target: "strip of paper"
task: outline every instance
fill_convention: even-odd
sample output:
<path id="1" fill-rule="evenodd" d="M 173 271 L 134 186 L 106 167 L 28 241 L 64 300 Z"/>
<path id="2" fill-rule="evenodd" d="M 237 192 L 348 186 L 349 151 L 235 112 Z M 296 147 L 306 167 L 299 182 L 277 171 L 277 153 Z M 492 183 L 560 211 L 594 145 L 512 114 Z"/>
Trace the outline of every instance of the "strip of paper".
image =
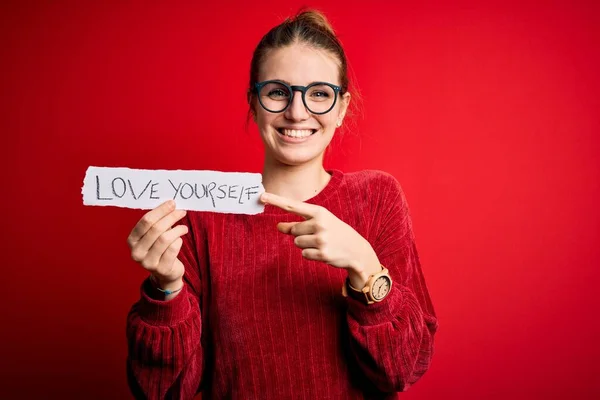
<path id="1" fill-rule="evenodd" d="M 170 199 L 175 200 L 177 209 L 242 214 L 257 214 L 264 212 L 264 205 L 259 200 L 260 194 L 265 191 L 262 182 L 262 175 L 258 173 L 236 172 L 225 172 L 205 170 L 155 170 L 101 167 L 90 166 L 86 172 L 82 188 L 83 204 L 95 206 L 113 206 L 137 209 L 152 209 Z"/>

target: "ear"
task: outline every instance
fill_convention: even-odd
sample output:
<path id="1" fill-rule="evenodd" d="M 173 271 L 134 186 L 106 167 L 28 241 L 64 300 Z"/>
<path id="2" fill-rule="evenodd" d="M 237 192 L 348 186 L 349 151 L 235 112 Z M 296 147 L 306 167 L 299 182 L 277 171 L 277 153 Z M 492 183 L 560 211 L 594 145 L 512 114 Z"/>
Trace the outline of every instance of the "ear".
<path id="1" fill-rule="evenodd" d="M 338 116 L 339 121 L 343 121 L 343 120 L 345 116 L 351 99 L 351 95 L 348 91 L 346 93 L 342 95 L 339 113 L 339 118 Z"/>
<path id="2" fill-rule="evenodd" d="M 248 90 L 247 95 L 247 100 L 249 107 L 249 112 L 252 116 L 253 121 L 256 123 L 256 112 L 255 101 L 255 97 L 252 92 L 253 91 Z"/>

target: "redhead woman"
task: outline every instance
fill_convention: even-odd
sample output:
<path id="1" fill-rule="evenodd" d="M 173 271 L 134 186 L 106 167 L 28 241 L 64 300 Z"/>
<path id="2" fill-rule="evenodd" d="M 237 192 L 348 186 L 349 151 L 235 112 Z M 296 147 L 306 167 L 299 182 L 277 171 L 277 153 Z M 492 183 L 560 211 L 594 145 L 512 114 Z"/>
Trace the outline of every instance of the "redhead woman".
<path id="1" fill-rule="evenodd" d="M 271 29 L 258 44 L 251 61 L 248 100 L 252 116 L 259 129 L 265 150 L 262 200 L 265 213 L 250 215 L 179 211 L 173 202 L 167 202 L 145 214 L 133 229 L 128 239 L 132 258 L 150 273 L 142 285 L 140 299 L 132 308 L 127 319 L 129 385 L 137 398 L 191 399 L 200 391 L 206 399 L 394 399 L 418 380 L 430 367 L 437 322 L 417 253 L 407 202 L 397 179 L 384 172 L 372 170 L 349 173 L 323 167 L 324 154 L 338 128 L 343 124 L 351 101 L 345 52 L 331 27 L 321 12 L 305 11 Z"/>

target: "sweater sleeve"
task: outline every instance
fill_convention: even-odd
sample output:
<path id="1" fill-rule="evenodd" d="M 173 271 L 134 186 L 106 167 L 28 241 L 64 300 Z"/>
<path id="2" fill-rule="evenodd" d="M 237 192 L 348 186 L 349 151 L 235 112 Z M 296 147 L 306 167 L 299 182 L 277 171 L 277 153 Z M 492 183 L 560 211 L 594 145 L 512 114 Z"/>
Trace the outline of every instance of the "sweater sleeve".
<path id="1" fill-rule="evenodd" d="M 429 367 L 433 352 L 433 339 L 438 326 L 437 320 L 424 279 L 415 244 L 407 203 L 399 183 L 390 175 L 385 175 L 378 189 L 385 193 L 380 209 L 385 211 L 375 222 L 376 235 L 372 245 L 381 263 L 388 269 L 393 282 L 390 294 L 381 302 L 367 305 L 350 297 L 347 298 L 348 304 L 347 319 L 350 335 L 350 347 L 361 370 L 365 375 L 380 391 L 387 392 L 405 391 L 421 377 Z"/>
<path id="2" fill-rule="evenodd" d="M 203 349 L 201 345 L 202 322 L 200 309 L 202 292 L 201 263 L 205 263 L 207 259 L 204 248 L 204 235 L 203 228 L 198 219 L 189 218 L 189 214 L 180 222 L 189 226 L 189 233 L 183 236 L 183 244 L 178 257 L 185 267 L 184 286 L 179 295 L 168 301 L 158 300 L 152 296 L 153 289 L 148 278 L 142 283 L 139 301 L 132 306 L 127 318 L 128 355 L 127 360 L 128 385 L 136 399 L 191 399 L 198 392 L 203 371 Z"/>

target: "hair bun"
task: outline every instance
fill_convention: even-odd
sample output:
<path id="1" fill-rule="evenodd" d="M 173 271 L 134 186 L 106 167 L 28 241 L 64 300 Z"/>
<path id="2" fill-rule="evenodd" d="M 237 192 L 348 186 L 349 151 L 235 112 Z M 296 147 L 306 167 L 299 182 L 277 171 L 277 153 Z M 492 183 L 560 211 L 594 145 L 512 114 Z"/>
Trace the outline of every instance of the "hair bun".
<path id="1" fill-rule="evenodd" d="M 336 36 L 333 28 L 327 19 L 324 14 L 316 10 L 311 9 L 299 12 L 293 19 L 294 22 L 300 23 L 308 27 L 315 28 L 319 30 L 324 31 L 333 36 Z"/>

